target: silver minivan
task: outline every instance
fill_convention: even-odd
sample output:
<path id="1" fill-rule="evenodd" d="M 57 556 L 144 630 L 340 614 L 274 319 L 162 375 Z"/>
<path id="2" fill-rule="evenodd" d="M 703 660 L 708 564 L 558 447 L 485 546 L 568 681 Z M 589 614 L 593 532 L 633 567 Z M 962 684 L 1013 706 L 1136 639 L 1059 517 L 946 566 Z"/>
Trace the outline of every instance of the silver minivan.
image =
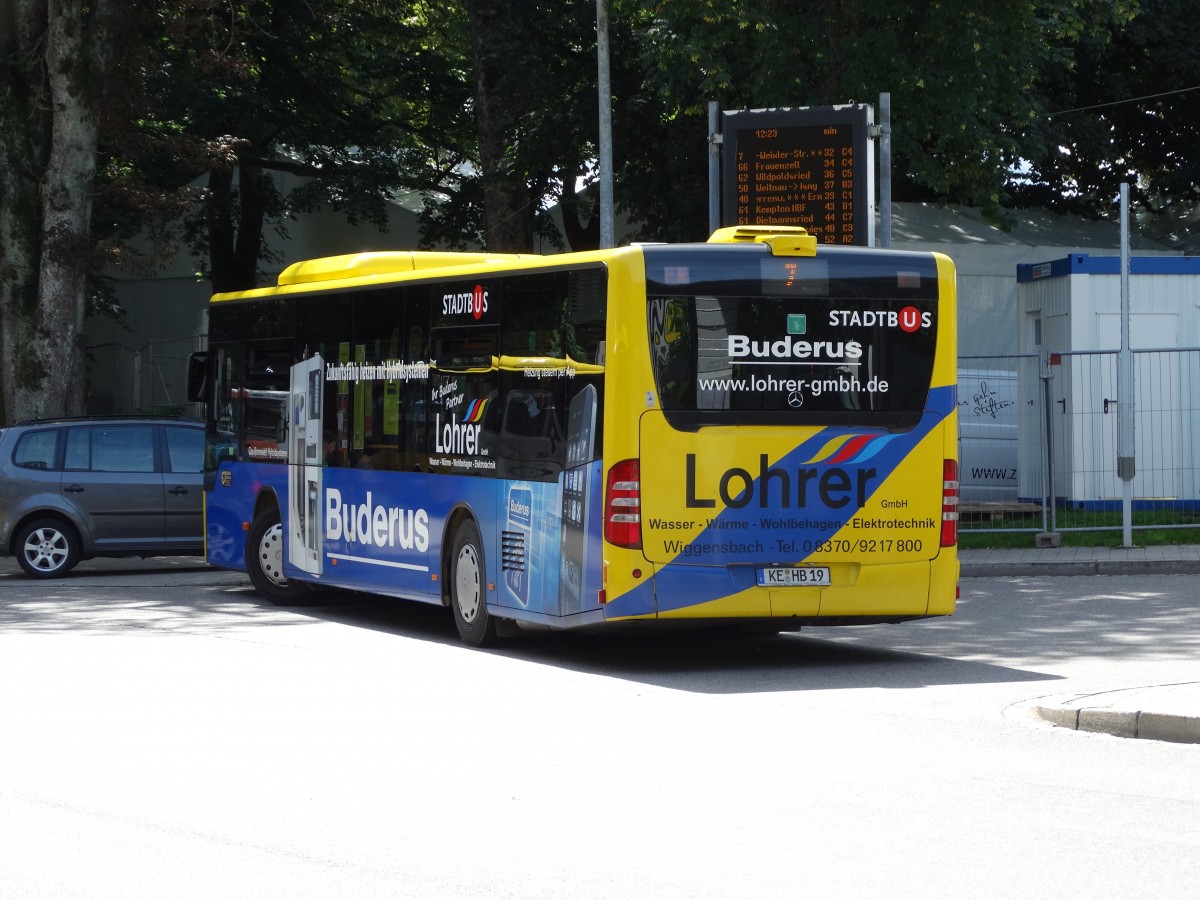
<path id="1" fill-rule="evenodd" d="M 44 578 L 65 576 L 80 560 L 95 557 L 198 555 L 203 553 L 203 481 L 204 435 L 202 424 L 193 420 L 164 417 L 89 417 L 26 422 L 0 430 L 0 555 L 13 555 L 29 576 Z"/>

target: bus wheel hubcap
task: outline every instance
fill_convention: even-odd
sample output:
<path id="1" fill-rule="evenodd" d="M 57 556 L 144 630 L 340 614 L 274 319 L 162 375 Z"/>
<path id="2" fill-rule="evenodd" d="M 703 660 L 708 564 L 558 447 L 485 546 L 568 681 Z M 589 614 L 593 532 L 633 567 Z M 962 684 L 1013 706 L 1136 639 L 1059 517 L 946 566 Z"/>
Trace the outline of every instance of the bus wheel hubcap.
<path id="1" fill-rule="evenodd" d="M 468 544 L 459 551 L 455 572 L 455 596 L 459 611 L 464 621 L 471 624 L 477 616 L 480 608 L 480 589 L 481 575 L 478 556 L 474 547 Z"/>
<path id="2" fill-rule="evenodd" d="M 275 524 L 264 533 L 259 546 L 259 561 L 262 572 L 274 583 L 282 587 L 288 585 L 288 580 L 283 573 L 283 553 L 282 530 L 281 524 Z"/>

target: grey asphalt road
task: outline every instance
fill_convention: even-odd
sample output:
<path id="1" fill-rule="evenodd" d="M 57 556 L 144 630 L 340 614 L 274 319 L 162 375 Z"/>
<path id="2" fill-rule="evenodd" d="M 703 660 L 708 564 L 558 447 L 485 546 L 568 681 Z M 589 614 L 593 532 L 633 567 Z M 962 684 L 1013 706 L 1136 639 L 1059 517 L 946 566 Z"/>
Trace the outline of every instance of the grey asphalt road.
<path id="1" fill-rule="evenodd" d="M 176 562 L 118 566 L 43 585 L 0 571 L 0 897 L 527 898 L 909 897 L 1189 896 L 1200 873 L 1200 747 L 1069 731 L 1037 719 L 1033 705 L 1049 695 L 1195 677 L 1200 640 L 1200 577 L 976 578 L 966 583 L 959 613 L 950 619 L 891 626 L 814 630 L 773 639 L 726 642 L 692 638 L 527 637 L 493 653 L 464 648 L 443 610 L 366 598 L 303 611 L 273 608 L 248 589 L 244 577 Z"/>

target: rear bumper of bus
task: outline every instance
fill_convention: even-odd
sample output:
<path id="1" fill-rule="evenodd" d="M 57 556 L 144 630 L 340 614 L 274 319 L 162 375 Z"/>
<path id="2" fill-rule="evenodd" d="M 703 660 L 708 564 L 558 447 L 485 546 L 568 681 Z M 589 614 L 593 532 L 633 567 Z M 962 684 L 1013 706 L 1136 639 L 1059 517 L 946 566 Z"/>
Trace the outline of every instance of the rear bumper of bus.
<path id="1" fill-rule="evenodd" d="M 944 549 L 935 559 L 880 565 L 845 562 L 830 564 L 832 587 L 758 587 L 753 566 L 724 566 L 670 565 L 661 568 L 635 590 L 612 600 L 604 607 L 605 620 L 651 619 L 661 621 L 727 621 L 768 620 L 780 626 L 883 623 L 954 614 L 958 589 L 959 562 L 954 548 Z"/>

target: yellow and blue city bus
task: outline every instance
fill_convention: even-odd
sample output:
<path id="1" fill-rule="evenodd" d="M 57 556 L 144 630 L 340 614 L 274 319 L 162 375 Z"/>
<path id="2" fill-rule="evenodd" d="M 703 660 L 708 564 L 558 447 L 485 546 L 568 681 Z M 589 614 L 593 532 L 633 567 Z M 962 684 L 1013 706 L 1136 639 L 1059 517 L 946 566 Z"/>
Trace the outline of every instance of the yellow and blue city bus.
<path id="1" fill-rule="evenodd" d="M 302 262 L 285 269 L 273 287 L 213 296 L 209 318 L 207 558 L 215 566 L 247 571 L 258 591 L 277 603 L 302 603 L 315 586 L 360 590 L 450 606 L 462 639 L 475 646 L 491 642 L 499 624 L 558 629 L 720 624 L 790 630 L 806 625 L 888 622 L 953 613 L 957 592 L 956 310 L 954 265 L 941 254 L 818 246 L 802 229 L 739 227 L 719 230 L 707 243 L 639 246 L 548 256 L 429 252 L 368 253 Z"/>

